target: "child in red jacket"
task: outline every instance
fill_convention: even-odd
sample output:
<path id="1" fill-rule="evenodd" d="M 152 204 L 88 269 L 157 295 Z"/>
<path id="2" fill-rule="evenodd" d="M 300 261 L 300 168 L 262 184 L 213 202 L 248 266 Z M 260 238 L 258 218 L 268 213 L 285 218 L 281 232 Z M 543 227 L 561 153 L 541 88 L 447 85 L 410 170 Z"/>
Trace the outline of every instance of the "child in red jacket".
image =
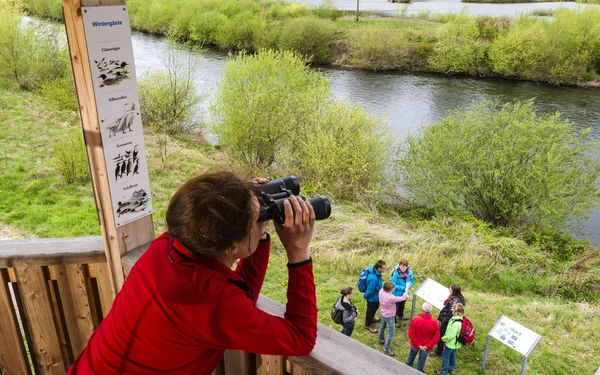
<path id="1" fill-rule="evenodd" d="M 440 336 L 440 328 L 436 320 L 431 317 L 432 305 L 426 302 L 422 306 L 422 313 L 414 317 L 410 324 L 408 333 L 411 346 L 407 362 L 406 364 L 412 367 L 417 353 L 419 354 L 417 369 L 422 372 L 424 368 L 429 351 L 431 351 L 438 341 Z"/>
<path id="2" fill-rule="evenodd" d="M 310 205 L 294 196 L 284 203 L 285 226 L 274 225 L 287 254 L 289 274 L 286 312 L 283 318 L 267 314 L 255 306 L 264 280 L 270 253 L 270 241 L 264 222 L 257 222 L 260 207 L 255 188 L 229 172 L 219 172 L 199 176 L 185 183 L 171 199 L 166 216 L 168 231 L 156 239 L 132 269 L 109 313 L 89 340 L 86 347 L 69 370 L 68 374 L 211 374 L 221 360 L 224 350 L 236 349 L 259 354 L 302 356 L 311 352 L 316 342 L 317 316 L 315 289 L 309 246 L 314 227 L 315 215 Z M 255 179 L 254 183 L 266 183 L 267 179 Z"/>

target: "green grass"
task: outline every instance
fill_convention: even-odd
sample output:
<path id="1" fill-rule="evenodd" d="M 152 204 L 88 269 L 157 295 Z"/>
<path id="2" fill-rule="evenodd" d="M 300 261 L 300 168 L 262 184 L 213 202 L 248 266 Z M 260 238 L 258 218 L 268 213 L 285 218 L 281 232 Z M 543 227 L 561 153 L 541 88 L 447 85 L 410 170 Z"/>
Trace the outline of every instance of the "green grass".
<path id="1" fill-rule="evenodd" d="M 501 315 L 505 315 L 544 336 L 530 357 L 527 374 L 589 374 L 595 370 L 600 344 L 596 338 L 600 326 L 598 302 L 586 303 L 563 300 L 558 296 L 570 287 L 578 297 L 598 300 L 600 265 L 598 249 L 592 249 L 567 262 L 561 261 L 478 221 L 439 216 L 424 218 L 412 211 L 403 212 L 387 207 L 370 207 L 359 203 L 335 201 L 332 218 L 318 223 L 312 247 L 320 322 L 338 329 L 329 318 L 329 312 L 342 287 L 355 286 L 360 269 L 381 258 L 394 265 L 402 256 L 409 259 L 418 284 L 430 277 L 443 284 L 458 283 L 463 287 L 467 301 L 467 316 L 473 321 L 478 333 L 475 344 L 458 352 L 458 371 L 462 374 L 482 374 L 480 364 L 487 333 Z M 20 91 L 10 92 L 0 89 L 0 196 L 0 222 L 40 237 L 64 237 L 99 234 L 90 182 L 64 185 L 52 167 L 50 152 L 53 145 L 72 129 L 79 126 L 79 115 L 52 107 L 39 95 Z M 163 220 L 168 201 L 174 190 L 190 177 L 211 168 L 226 168 L 245 172 L 243 167 L 235 166 L 224 156 L 202 142 L 202 137 L 189 134 L 169 140 L 169 163 L 162 164 L 156 145 L 156 135 L 146 128 L 145 133 L 153 203 L 156 234 L 166 229 Z M 286 256 L 276 238 L 263 294 L 285 304 L 287 279 Z M 486 374 L 518 373 L 523 357 L 492 339 Z M 354 299 L 361 312 L 352 337 L 379 350 L 375 335 L 368 333 L 362 327 L 366 305 L 358 292 Z M 398 331 L 391 347 L 399 361 L 405 361 L 409 348 L 405 328 Z M 440 366 L 440 358 L 430 358 L 426 367 L 428 373 Z"/>

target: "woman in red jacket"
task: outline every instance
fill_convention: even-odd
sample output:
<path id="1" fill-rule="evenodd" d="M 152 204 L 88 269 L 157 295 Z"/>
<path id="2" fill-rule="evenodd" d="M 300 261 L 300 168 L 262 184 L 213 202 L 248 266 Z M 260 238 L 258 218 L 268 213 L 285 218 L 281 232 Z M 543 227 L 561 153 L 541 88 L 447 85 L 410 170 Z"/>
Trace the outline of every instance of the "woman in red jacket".
<path id="1" fill-rule="evenodd" d="M 221 360 L 224 350 L 235 349 L 262 354 L 294 356 L 308 355 L 316 343 L 317 315 L 314 281 L 309 246 L 314 226 L 315 216 L 311 205 L 293 196 L 284 203 L 285 222 L 283 226 L 275 225 L 276 231 L 287 253 L 289 278 L 285 318 L 269 315 L 255 306 L 266 272 L 270 250 L 270 240 L 265 224 L 257 221 L 260 207 L 255 188 L 229 172 L 219 172 L 199 176 L 185 183 L 171 199 L 166 216 L 168 231 L 156 239 L 132 269 L 109 313 L 91 337 L 86 347 L 69 370 L 68 374 L 210 374 Z M 255 179 L 254 183 L 266 183 L 267 179 Z M 231 269 L 237 261 L 236 270 Z"/>

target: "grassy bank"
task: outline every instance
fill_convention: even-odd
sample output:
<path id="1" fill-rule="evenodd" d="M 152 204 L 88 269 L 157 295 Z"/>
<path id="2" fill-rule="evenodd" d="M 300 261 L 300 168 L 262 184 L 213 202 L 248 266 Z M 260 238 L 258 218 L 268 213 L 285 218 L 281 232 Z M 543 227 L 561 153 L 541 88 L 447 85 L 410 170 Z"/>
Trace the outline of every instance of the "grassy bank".
<path id="1" fill-rule="evenodd" d="M 597 300 L 600 265 L 598 249 L 591 249 L 568 261 L 562 261 L 481 222 L 443 216 L 424 217 L 409 211 L 403 212 L 388 206 L 373 206 L 347 201 L 335 201 L 332 219 L 319 223 L 313 245 L 320 321 L 331 326 L 329 310 L 342 286 L 355 285 L 359 270 L 381 258 L 391 263 L 402 257 L 409 258 L 419 284 L 428 276 L 444 284 L 458 282 L 466 292 L 468 314 L 479 332 L 475 345 L 459 352 L 459 371 L 464 374 L 478 374 L 486 335 L 500 315 L 506 315 L 539 333 L 544 337 L 530 358 L 528 374 L 557 374 L 592 373 L 595 368 L 594 357 L 600 346 L 593 338 L 600 327 L 595 317 L 600 311 L 597 303 L 574 302 L 581 299 Z M 38 94 L 0 89 L 0 139 L 4 147 L 0 156 L 0 222 L 41 237 L 61 237 L 99 234 L 89 180 L 66 185 L 57 172 L 54 157 L 57 144 L 80 129 L 77 114 L 52 107 Z M 188 178 L 209 168 L 236 169 L 226 157 L 190 134 L 168 139 L 172 152 L 168 164 L 164 164 L 157 148 L 157 134 L 146 128 L 145 132 L 157 234 L 165 229 L 163 219 L 167 202 L 173 191 Z M 275 240 L 272 260 L 263 293 L 284 303 L 286 279 L 285 256 L 279 243 Z M 517 373 L 522 357 L 493 340 L 487 370 L 489 374 Z M 404 361 L 408 352 L 405 330 L 399 329 L 392 347 L 400 361 Z M 359 320 L 353 338 L 379 349 L 375 335 L 366 333 Z M 440 359 L 429 359 L 426 371 L 439 367 Z M 355 299 L 363 313 L 366 307 L 358 294 Z"/>
<path id="2" fill-rule="evenodd" d="M 304 4 L 289 4 L 281 2 L 229 1 L 203 0 L 150 1 L 132 0 L 128 2 L 132 27 L 145 32 L 169 36 L 186 43 L 215 47 L 224 50 L 240 50 L 255 51 L 262 48 L 291 49 L 311 58 L 314 63 L 361 69 L 440 73 L 450 75 L 488 76 L 530 80 L 560 84 L 594 86 L 600 76 L 599 30 L 592 26 L 600 21 L 600 9 L 587 9 L 579 11 L 558 10 L 551 21 L 531 16 L 522 16 L 516 19 L 484 17 L 471 18 L 461 14 L 438 15 L 427 11 L 410 19 L 405 8 L 401 9 L 397 17 L 367 16 L 357 23 L 351 15 L 346 15 L 327 5 L 310 10 Z M 26 6 L 33 15 L 60 20 L 60 0 L 25 0 Z"/>

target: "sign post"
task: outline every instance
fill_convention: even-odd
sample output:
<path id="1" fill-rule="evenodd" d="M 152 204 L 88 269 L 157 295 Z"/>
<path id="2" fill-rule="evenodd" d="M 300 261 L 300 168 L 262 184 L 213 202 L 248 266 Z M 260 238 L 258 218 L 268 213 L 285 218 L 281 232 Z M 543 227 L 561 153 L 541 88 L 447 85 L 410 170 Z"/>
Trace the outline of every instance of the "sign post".
<path id="1" fill-rule="evenodd" d="M 524 355 L 524 358 L 522 366 L 521 375 L 525 375 L 526 366 L 528 358 L 531 352 L 535 347 L 541 338 L 540 335 L 516 322 L 502 315 L 488 334 L 482 362 L 482 370 L 485 370 L 485 366 L 491 337 L 495 338 L 516 351 Z"/>
<path id="2" fill-rule="evenodd" d="M 65 24 L 80 112 L 98 218 L 104 240 L 107 265 L 102 264 L 99 271 L 108 273 L 110 288 L 101 298 L 105 300 L 115 296 L 122 286 L 125 277 L 120 258 L 126 252 L 154 240 L 149 183 L 143 137 L 132 49 L 131 33 L 125 0 L 62 0 Z"/>
<path id="3" fill-rule="evenodd" d="M 417 289 L 414 293 L 412 304 L 411 318 L 414 317 L 416 304 L 416 300 L 415 295 L 423 299 L 428 302 L 432 305 L 440 310 L 443 309 L 445 300 L 449 294 L 448 288 L 429 278 L 427 278 Z"/>

